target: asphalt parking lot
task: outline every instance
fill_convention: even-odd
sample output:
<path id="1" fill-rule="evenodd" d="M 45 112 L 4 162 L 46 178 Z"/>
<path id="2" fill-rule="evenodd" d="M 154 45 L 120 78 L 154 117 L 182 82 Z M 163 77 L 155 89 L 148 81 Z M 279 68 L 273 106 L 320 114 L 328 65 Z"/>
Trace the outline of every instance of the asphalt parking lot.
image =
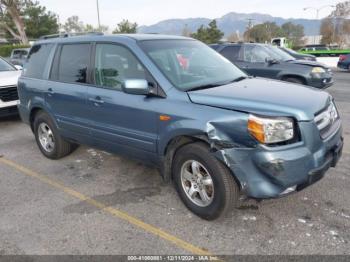
<path id="1" fill-rule="evenodd" d="M 301 192 L 285 198 L 260 202 L 248 201 L 223 220 L 210 222 L 199 219 L 185 208 L 171 185 L 164 184 L 156 170 L 134 161 L 82 146 L 71 155 L 59 161 L 47 160 L 39 151 L 29 127 L 25 125 L 17 118 L 8 118 L 0 120 L 0 230 L 0 255 L 9 254 L 178 254 L 296 254 L 350 254 L 350 143 L 350 72 L 336 72 L 335 76 L 336 84 L 327 90 L 334 96 L 343 120 L 345 143 L 343 156 L 336 169 L 331 169 L 323 180 Z"/>

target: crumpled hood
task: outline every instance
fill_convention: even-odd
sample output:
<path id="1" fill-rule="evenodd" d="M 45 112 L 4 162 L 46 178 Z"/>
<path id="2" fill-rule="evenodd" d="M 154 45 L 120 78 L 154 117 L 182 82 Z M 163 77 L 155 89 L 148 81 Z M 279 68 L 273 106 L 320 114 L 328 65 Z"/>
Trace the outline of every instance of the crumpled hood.
<path id="1" fill-rule="evenodd" d="M 313 120 L 316 113 L 326 107 L 326 106 L 332 98 L 328 93 L 320 90 L 300 85 L 283 82 L 279 81 L 260 78 L 248 78 L 239 82 L 213 88 L 187 92 L 190 99 L 193 103 L 222 108 L 270 116 L 290 116 L 294 117 L 299 121 L 308 121 Z"/>
<path id="2" fill-rule="evenodd" d="M 1 88 L 5 86 L 10 86 L 17 85 L 18 79 L 20 77 L 21 73 L 21 71 L 17 70 L 13 71 L 1 71 L 0 74 L 0 88 Z"/>
<path id="3" fill-rule="evenodd" d="M 302 60 L 293 60 L 291 61 L 286 62 L 288 63 L 297 64 L 309 66 L 314 67 L 322 67 L 326 69 L 330 68 L 326 65 L 322 63 L 316 61 Z"/>

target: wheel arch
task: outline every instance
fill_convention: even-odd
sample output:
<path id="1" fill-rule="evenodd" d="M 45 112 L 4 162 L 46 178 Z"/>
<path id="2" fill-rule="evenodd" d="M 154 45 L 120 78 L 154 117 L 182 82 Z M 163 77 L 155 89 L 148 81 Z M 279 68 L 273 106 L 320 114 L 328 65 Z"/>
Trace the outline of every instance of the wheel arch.
<path id="1" fill-rule="evenodd" d="M 163 157 L 163 161 L 161 167 L 161 172 L 162 176 L 166 182 L 172 181 L 172 165 L 175 155 L 178 150 L 184 146 L 192 143 L 201 142 L 205 144 L 208 148 L 214 152 L 216 152 L 220 149 L 211 143 L 207 135 L 204 132 L 203 134 L 193 135 L 179 135 L 171 139 L 167 144 L 163 152 L 162 151 Z M 226 166 L 239 187 L 242 188 L 242 183 L 229 167 L 228 167 L 223 159 L 214 155 L 222 164 Z"/>
<path id="2" fill-rule="evenodd" d="M 29 123 L 32 131 L 34 132 L 34 128 L 33 123 L 34 125 L 35 116 L 40 112 L 44 112 L 48 114 L 52 120 L 56 127 L 58 127 L 55 117 L 54 119 L 48 110 L 45 110 L 45 108 L 41 106 L 37 105 L 36 105 L 31 108 L 29 116 Z"/>
<path id="3" fill-rule="evenodd" d="M 202 142 L 206 144 L 210 147 L 210 145 L 208 137 L 203 133 L 204 134 L 194 135 L 178 135 L 170 139 L 167 143 L 165 147 L 161 152 L 162 156 L 161 173 L 165 181 L 169 182 L 172 178 L 172 165 L 173 159 L 177 151 L 178 150 L 185 145 L 197 142 Z"/>
<path id="4" fill-rule="evenodd" d="M 31 108 L 29 116 L 29 122 L 32 132 L 34 132 L 34 128 L 33 124 L 34 124 L 35 117 L 40 111 L 44 111 L 44 109 L 42 107 L 38 106 L 33 106 L 35 107 Z"/>
<path id="5" fill-rule="evenodd" d="M 284 81 L 289 78 L 293 78 L 301 80 L 304 85 L 308 84 L 307 83 L 307 81 L 305 77 L 300 75 L 292 74 L 284 74 L 280 76 L 279 75 L 280 80 Z"/>

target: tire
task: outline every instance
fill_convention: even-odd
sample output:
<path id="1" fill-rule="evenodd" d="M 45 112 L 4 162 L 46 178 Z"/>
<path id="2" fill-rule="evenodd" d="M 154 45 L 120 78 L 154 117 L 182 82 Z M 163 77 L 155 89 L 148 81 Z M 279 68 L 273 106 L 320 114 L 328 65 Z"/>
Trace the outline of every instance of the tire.
<path id="1" fill-rule="evenodd" d="M 176 152 L 173 162 L 173 178 L 176 189 L 180 197 L 188 209 L 201 218 L 208 220 L 213 220 L 223 216 L 236 206 L 239 200 L 239 188 L 228 168 L 211 154 L 207 145 L 203 143 L 199 142 L 197 143 L 189 144 L 182 147 Z M 202 176 L 202 184 L 192 177 L 192 181 L 187 180 L 182 174 L 183 172 L 188 178 L 189 174 L 185 170 L 192 172 L 194 175 L 192 163 L 194 165 L 195 169 L 200 171 L 200 176 Z M 198 192 L 192 193 L 189 188 L 193 188 L 197 185 L 197 191 L 202 191 L 202 195 Z M 205 193 L 206 200 L 211 199 L 208 201 L 200 201 L 199 198 Z M 207 172 L 210 176 L 204 176 Z M 208 178 L 211 178 L 211 186 Z M 203 188 L 207 192 L 203 193 Z M 192 201 L 189 195 L 192 195 Z"/>
<path id="2" fill-rule="evenodd" d="M 305 85 L 304 81 L 302 79 L 294 77 L 285 77 L 287 78 L 283 78 L 283 81 L 294 83 L 298 84 Z"/>
<path id="3" fill-rule="evenodd" d="M 59 159 L 69 154 L 76 149 L 76 145 L 68 142 L 61 137 L 55 125 L 49 115 L 42 111 L 37 113 L 34 119 L 33 128 L 34 126 L 34 132 L 37 144 L 39 148 L 43 155 L 50 159 Z M 51 140 L 50 146 L 44 147 L 45 142 L 41 143 L 40 136 L 44 140 L 46 139 L 40 135 L 44 133 L 43 128 L 47 131 L 46 141 Z"/>

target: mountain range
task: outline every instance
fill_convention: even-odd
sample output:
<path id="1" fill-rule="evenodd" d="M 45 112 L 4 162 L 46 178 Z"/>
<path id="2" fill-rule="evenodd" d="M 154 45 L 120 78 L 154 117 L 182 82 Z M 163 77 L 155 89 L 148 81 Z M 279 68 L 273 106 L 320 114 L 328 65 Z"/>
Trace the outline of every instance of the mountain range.
<path id="1" fill-rule="evenodd" d="M 286 22 L 291 22 L 305 26 L 304 28 L 305 35 L 318 35 L 321 22 L 321 20 L 311 19 L 303 19 L 293 18 L 287 19 L 279 17 L 274 17 L 268 14 L 252 13 L 248 14 L 231 12 L 221 17 L 216 19 L 219 29 L 225 33 L 225 37 L 238 31 L 242 35 L 246 29 L 248 23 L 248 19 L 252 19 L 252 24 L 258 24 L 269 21 L 270 22 L 274 22 L 278 25 L 281 25 Z M 152 25 L 146 26 L 141 26 L 137 29 L 139 33 L 155 33 L 170 34 L 181 35 L 185 27 L 191 32 L 195 32 L 201 25 L 207 26 L 212 19 L 206 18 L 189 18 L 185 19 L 172 19 L 164 20 Z"/>

